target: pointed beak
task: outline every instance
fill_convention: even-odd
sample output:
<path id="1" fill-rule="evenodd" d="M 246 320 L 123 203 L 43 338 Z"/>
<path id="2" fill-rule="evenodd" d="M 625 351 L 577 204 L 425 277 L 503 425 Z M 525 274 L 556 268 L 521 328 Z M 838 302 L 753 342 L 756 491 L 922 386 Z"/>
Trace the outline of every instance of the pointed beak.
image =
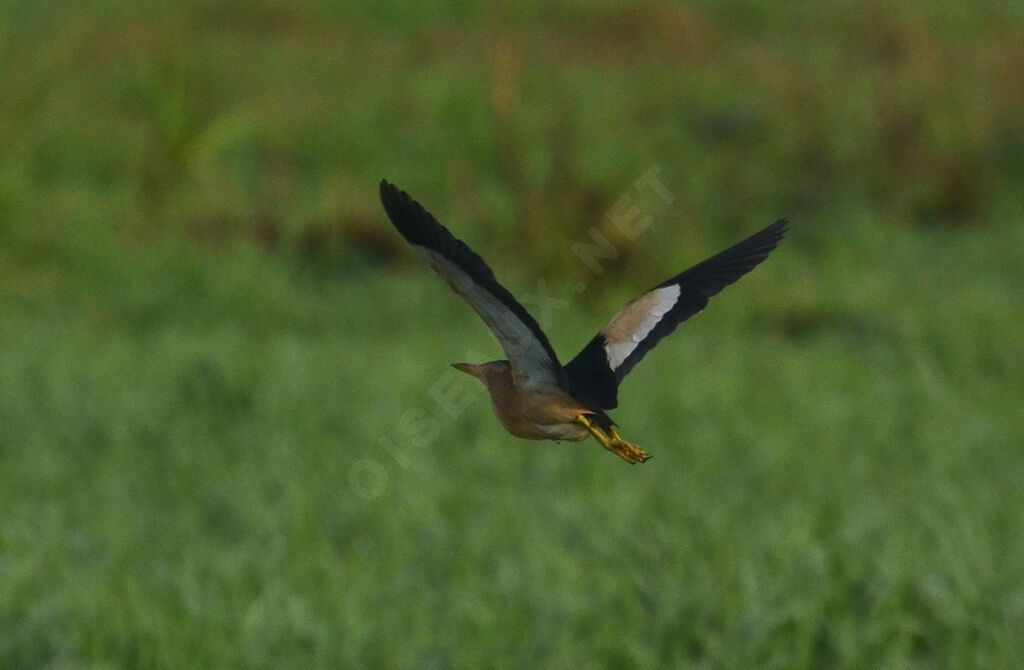
<path id="1" fill-rule="evenodd" d="M 483 379 L 482 370 L 480 365 L 464 363 L 451 364 L 456 369 L 479 379 Z"/>

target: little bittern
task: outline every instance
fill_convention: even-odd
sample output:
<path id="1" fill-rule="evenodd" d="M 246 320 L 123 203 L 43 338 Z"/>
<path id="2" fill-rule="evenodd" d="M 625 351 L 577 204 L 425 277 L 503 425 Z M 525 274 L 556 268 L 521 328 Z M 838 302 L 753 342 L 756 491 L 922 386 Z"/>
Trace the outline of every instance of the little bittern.
<path id="1" fill-rule="evenodd" d="M 653 347 L 681 323 L 704 308 L 710 298 L 761 263 L 786 235 L 786 220 L 777 221 L 738 244 L 659 284 L 627 305 L 563 368 L 541 327 L 498 281 L 486 263 L 463 242 L 456 238 L 414 199 L 387 181 L 380 182 L 380 195 L 385 211 L 397 230 L 451 287 L 474 308 L 498 340 L 508 359 L 480 364 L 455 364 L 456 368 L 481 380 L 489 391 L 496 416 L 507 431 L 520 438 L 580 441 L 592 435 L 602 446 L 630 463 L 644 462 L 650 457 L 641 448 L 622 439 L 606 411 L 617 406 L 618 384 Z"/>

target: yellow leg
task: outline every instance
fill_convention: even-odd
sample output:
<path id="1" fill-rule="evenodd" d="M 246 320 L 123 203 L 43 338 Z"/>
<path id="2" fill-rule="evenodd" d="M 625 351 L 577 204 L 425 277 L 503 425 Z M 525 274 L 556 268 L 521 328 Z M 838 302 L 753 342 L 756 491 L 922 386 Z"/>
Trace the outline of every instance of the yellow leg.
<path id="1" fill-rule="evenodd" d="M 585 427 L 603 447 L 630 463 L 644 462 L 651 457 L 639 447 L 622 439 L 614 428 L 610 427 L 607 435 L 586 416 L 581 414 L 575 420 Z"/>

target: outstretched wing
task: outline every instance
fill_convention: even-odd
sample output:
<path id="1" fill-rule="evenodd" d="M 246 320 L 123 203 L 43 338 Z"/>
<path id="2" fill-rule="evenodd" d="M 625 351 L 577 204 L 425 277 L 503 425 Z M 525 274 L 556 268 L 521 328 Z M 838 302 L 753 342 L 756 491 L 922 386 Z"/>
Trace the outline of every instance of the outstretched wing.
<path id="1" fill-rule="evenodd" d="M 786 220 L 779 220 L 745 240 L 651 289 L 627 305 L 612 320 L 565 368 L 571 393 L 591 407 L 609 409 L 617 407 L 617 389 L 620 382 L 660 340 L 671 333 L 681 323 L 704 308 L 710 298 L 764 261 L 785 235 L 787 228 Z"/>
<path id="2" fill-rule="evenodd" d="M 457 293 L 474 308 L 498 340 L 510 363 L 516 384 L 528 389 L 547 384 L 555 384 L 567 389 L 565 374 L 546 336 L 534 319 L 496 279 L 492 271 L 481 258 L 464 243 L 455 237 L 415 200 L 386 180 L 380 182 L 380 196 L 386 213 L 398 231 L 447 283 Z"/>

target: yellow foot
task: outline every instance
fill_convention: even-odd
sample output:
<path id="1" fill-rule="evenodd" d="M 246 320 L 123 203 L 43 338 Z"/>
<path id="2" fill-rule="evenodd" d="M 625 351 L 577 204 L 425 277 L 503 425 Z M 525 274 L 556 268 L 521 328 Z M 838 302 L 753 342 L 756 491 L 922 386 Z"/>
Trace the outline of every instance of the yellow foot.
<path id="1" fill-rule="evenodd" d="M 587 428 L 591 433 L 601 444 L 605 448 L 631 464 L 646 462 L 651 457 L 638 446 L 623 440 L 614 428 L 610 427 L 607 435 L 584 415 L 578 415 L 576 421 Z"/>
<path id="2" fill-rule="evenodd" d="M 632 464 L 639 462 L 642 463 L 647 461 L 650 457 L 644 450 L 637 445 L 627 442 L 620 437 L 612 426 L 609 430 L 609 443 L 604 447 L 614 452 L 628 462 Z"/>

